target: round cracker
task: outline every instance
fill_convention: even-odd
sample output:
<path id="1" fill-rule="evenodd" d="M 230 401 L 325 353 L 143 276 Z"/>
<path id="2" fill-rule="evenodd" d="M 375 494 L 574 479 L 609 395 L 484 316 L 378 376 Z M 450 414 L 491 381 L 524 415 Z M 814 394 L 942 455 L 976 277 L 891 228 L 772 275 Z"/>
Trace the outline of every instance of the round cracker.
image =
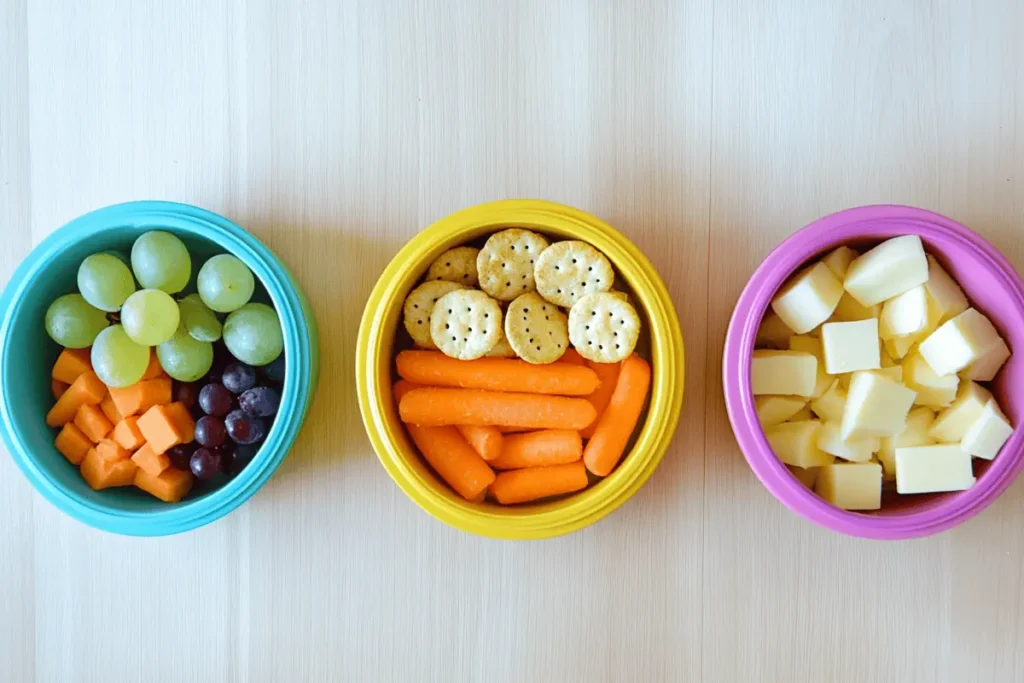
<path id="1" fill-rule="evenodd" d="M 502 327 L 502 313 L 498 303 L 479 290 L 460 289 L 446 294 L 437 301 L 430 316 L 430 329 L 433 342 L 445 355 L 462 360 L 472 360 L 483 356 L 493 349 L 499 341 Z"/>
<path id="2" fill-rule="evenodd" d="M 511 301 L 521 294 L 535 290 L 534 271 L 536 261 L 550 243 L 542 236 L 529 230 L 514 228 L 501 231 L 490 236 L 477 257 L 477 267 L 480 287 L 488 294 L 499 300 Z"/>
<path id="3" fill-rule="evenodd" d="M 521 359 L 534 364 L 545 364 L 554 362 L 561 358 L 569 344 L 567 317 L 556 305 L 545 300 L 535 292 L 529 292 L 518 297 L 510 303 L 505 316 L 505 334 L 512 348 Z"/>
<path id="4" fill-rule="evenodd" d="M 430 266 L 426 276 L 426 280 L 442 280 L 459 283 L 467 287 L 474 287 L 478 284 L 477 259 L 479 249 L 467 246 L 460 246 L 443 252 Z"/>
<path id="5" fill-rule="evenodd" d="M 587 294 L 580 298 L 570 310 L 568 323 L 570 340 L 580 355 L 589 360 L 600 363 L 610 363 L 622 361 L 632 353 L 636 345 L 640 329 L 640 318 L 633 306 L 612 293 Z"/>
<path id="6" fill-rule="evenodd" d="M 412 290 L 405 300 L 403 311 L 404 315 L 404 325 L 416 345 L 423 348 L 432 350 L 438 348 L 432 340 L 430 332 L 430 316 L 435 303 L 443 296 L 450 292 L 464 288 L 456 283 L 444 281 L 429 281 L 421 284 Z"/>
<path id="7" fill-rule="evenodd" d="M 605 292 L 611 289 L 614 282 L 614 271 L 608 259 L 599 251 L 587 243 L 575 239 L 556 243 L 547 248 L 538 258 L 535 267 L 535 278 L 537 290 L 545 299 L 557 305 L 571 308 L 581 297 L 588 294 Z"/>

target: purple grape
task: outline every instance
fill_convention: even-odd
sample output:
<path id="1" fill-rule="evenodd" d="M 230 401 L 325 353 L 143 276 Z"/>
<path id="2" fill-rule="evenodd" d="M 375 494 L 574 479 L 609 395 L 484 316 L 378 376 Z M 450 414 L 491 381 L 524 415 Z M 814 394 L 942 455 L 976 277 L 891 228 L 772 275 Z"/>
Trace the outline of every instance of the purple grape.
<path id="1" fill-rule="evenodd" d="M 193 474 L 201 481 L 207 481 L 211 479 L 219 473 L 221 466 L 221 456 L 210 449 L 206 448 L 199 448 L 192 456 L 190 462 L 190 468 Z"/>
<path id="2" fill-rule="evenodd" d="M 197 447 L 196 442 L 184 443 L 176 445 L 167 450 L 166 452 L 173 466 L 179 469 L 186 470 L 190 468 L 190 460 Z"/>
<path id="3" fill-rule="evenodd" d="M 225 419 L 228 434 L 235 443 L 246 445 L 253 444 L 262 440 L 265 434 L 265 426 L 262 419 L 248 416 L 240 410 L 232 410 Z"/>
<path id="4" fill-rule="evenodd" d="M 273 415 L 277 412 L 280 402 L 280 394 L 273 388 L 258 386 L 243 392 L 239 397 L 239 408 L 248 415 L 258 417 L 268 417 Z"/>
<path id="5" fill-rule="evenodd" d="M 221 417 L 225 416 L 231 410 L 233 401 L 233 395 L 222 385 L 218 383 L 213 383 L 203 386 L 199 392 L 198 399 L 199 405 L 206 414 Z"/>
<path id="6" fill-rule="evenodd" d="M 227 436 L 227 432 L 224 421 L 217 417 L 206 415 L 199 419 L 196 423 L 194 429 L 195 440 L 202 446 L 209 447 L 214 447 L 222 445 L 226 440 Z"/>
<path id="7" fill-rule="evenodd" d="M 225 475 L 233 475 L 233 454 L 235 450 L 235 444 L 229 440 L 225 443 L 219 446 L 210 449 L 221 457 L 221 470 Z"/>
<path id="8" fill-rule="evenodd" d="M 222 382 L 225 387 L 234 394 L 239 394 L 255 386 L 256 380 L 256 374 L 254 369 L 245 363 L 235 362 L 228 365 L 225 369 L 222 376 Z"/>
<path id="9" fill-rule="evenodd" d="M 250 444 L 248 445 L 241 445 L 236 448 L 231 456 L 232 464 L 232 473 L 237 474 L 249 464 L 254 459 L 262 444 Z"/>
<path id="10" fill-rule="evenodd" d="M 199 385 L 195 383 L 184 383 L 175 381 L 173 395 L 174 401 L 183 403 L 190 409 L 194 407 L 197 401 L 199 390 Z"/>
<path id="11" fill-rule="evenodd" d="M 279 383 L 283 383 L 285 377 L 286 365 L 285 356 L 283 352 L 273 361 L 260 369 L 263 375 L 269 380 Z"/>

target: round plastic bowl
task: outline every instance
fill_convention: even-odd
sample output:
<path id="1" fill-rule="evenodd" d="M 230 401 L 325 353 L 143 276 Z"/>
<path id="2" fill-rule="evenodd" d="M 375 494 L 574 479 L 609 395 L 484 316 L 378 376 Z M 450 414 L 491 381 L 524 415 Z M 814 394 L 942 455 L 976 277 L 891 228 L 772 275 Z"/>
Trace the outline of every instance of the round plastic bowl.
<path id="1" fill-rule="evenodd" d="M 1024 284 L 1008 261 L 981 237 L 964 226 L 938 214 L 915 208 L 896 206 L 872 206 L 848 210 L 822 218 L 790 237 L 772 252 L 754 274 L 739 298 L 728 329 L 723 358 L 723 383 L 728 414 L 738 442 L 753 471 L 770 492 L 791 510 L 822 526 L 851 535 L 877 539 L 903 539 L 924 536 L 946 530 L 970 518 L 992 503 L 1014 480 L 1024 465 L 1024 430 L 1020 429 L 1024 415 L 1024 398 L 1012 390 L 1024 383 L 1024 362 L 1019 353 L 1012 356 L 992 384 L 995 396 L 1017 429 L 994 462 L 975 462 L 977 482 L 971 489 L 959 493 L 884 497 L 883 510 L 870 513 L 846 512 L 828 504 L 798 482 L 770 449 L 757 419 L 750 384 L 750 364 L 757 329 L 777 289 L 803 264 L 841 245 L 869 247 L 893 236 L 919 234 L 928 252 L 936 257 L 964 289 L 973 306 L 987 314 L 1013 350 L 1024 349 Z"/>
<path id="2" fill-rule="evenodd" d="M 0 355 L 0 382 L 4 399 L 0 405 L 4 441 L 16 463 L 34 487 L 60 510 L 91 526 L 121 534 L 151 536 L 172 534 L 194 529 L 215 520 L 242 504 L 268 480 L 288 452 L 304 419 L 317 381 L 319 361 L 315 318 L 296 280 L 262 243 L 227 219 L 196 207 L 175 203 L 146 201 L 123 204 L 100 209 L 73 220 L 43 241 L 16 270 L 0 301 L 2 351 Z M 133 487 L 93 491 L 53 445 L 54 431 L 45 425 L 44 416 L 53 403 L 48 374 L 59 349 L 45 333 L 43 319 L 48 305 L 60 295 L 75 291 L 78 266 L 87 255 L 112 248 L 128 252 L 135 238 L 150 229 L 170 230 L 184 241 L 193 256 L 193 288 L 199 264 L 212 254 L 230 252 L 246 262 L 259 283 L 254 298 L 273 304 L 282 322 L 287 368 L 280 411 L 257 457 L 238 475 L 223 487 L 170 506 Z"/>
<path id="3" fill-rule="evenodd" d="M 385 269 L 370 296 L 361 322 L 356 353 L 357 391 L 364 424 L 377 455 L 392 478 L 409 497 L 434 517 L 459 529 L 486 536 L 510 539 L 536 539 L 560 535 L 582 528 L 604 517 L 632 496 L 652 474 L 663 457 L 676 426 L 682 403 L 684 358 L 682 334 L 669 295 L 652 265 L 634 245 L 609 225 L 581 211 L 553 203 L 530 200 L 509 200 L 468 208 L 439 221 L 413 238 Z M 404 299 L 432 262 L 443 251 L 507 227 L 526 227 L 556 238 L 585 240 L 607 256 L 630 289 L 640 309 L 649 343 L 652 366 L 652 387 L 650 405 L 634 444 L 611 475 L 585 491 L 553 502 L 509 507 L 464 501 L 435 476 L 413 447 L 397 415 L 391 391 L 393 360 Z"/>

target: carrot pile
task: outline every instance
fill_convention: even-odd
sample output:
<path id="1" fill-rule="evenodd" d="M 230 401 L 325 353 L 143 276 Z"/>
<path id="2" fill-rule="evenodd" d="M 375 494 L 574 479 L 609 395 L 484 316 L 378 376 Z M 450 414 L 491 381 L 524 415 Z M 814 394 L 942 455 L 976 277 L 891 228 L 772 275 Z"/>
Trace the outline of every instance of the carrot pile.
<path id="1" fill-rule="evenodd" d="M 559 362 L 539 365 L 506 358 L 454 359 L 436 351 L 412 350 L 399 352 L 395 362 L 400 379 L 392 386 L 400 416 L 417 448 L 433 469 L 458 495 L 478 503 L 489 496 L 500 504 L 517 504 L 580 491 L 589 485 L 592 478 L 610 475 L 621 459 L 642 412 L 650 385 L 650 365 L 634 353 L 619 363 L 603 364 L 585 360 L 570 348 Z"/>

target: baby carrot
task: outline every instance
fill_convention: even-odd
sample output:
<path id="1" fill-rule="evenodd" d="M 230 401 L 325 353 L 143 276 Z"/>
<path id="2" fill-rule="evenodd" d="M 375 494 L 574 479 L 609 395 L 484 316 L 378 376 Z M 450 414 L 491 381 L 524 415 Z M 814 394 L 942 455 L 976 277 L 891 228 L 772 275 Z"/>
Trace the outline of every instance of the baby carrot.
<path id="1" fill-rule="evenodd" d="M 497 429 L 503 434 L 518 433 L 529 432 L 535 429 L 530 427 L 512 426 L 497 426 Z"/>
<path id="2" fill-rule="evenodd" d="M 607 476 L 619 461 L 641 414 L 650 384 L 650 367 L 647 362 L 634 354 L 623 361 L 619 377 L 609 403 L 602 416 L 598 419 L 596 428 L 584 451 L 584 461 L 588 470 L 599 476 Z"/>
<path id="3" fill-rule="evenodd" d="M 575 348 L 569 347 L 558 361 L 559 362 L 582 366 L 587 365 L 587 361 L 582 357 Z"/>
<path id="4" fill-rule="evenodd" d="M 583 366 L 557 362 L 544 365 L 534 365 L 518 359 L 496 358 L 483 358 L 467 361 L 450 358 L 439 352 L 410 350 L 400 352 L 396 359 L 398 373 L 402 378 L 426 385 L 513 392 L 577 396 L 586 396 L 598 388 L 598 379 L 595 372 Z"/>
<path id="5" fill-rule="evenodd" d="M 445 481 L 460 495 L 468 500 L 475 500 L 495 479 L 495 474 L 487 464 L 469 445 L 462 437 L 456 428 L 451 426 L 437 427 L 423 427 L 415 425 L 408 425 L 409 434 L 424 457 L 439 476 Z"/>
<path id="6" fill-rule="evenodd" d="M 572 430 L 552 429 L 505 436 L 500 455 L 490 462 L 491 467 L 503 470 L 570 463 L 581 459 L 583 451 L 580 433 Z"/>
<path id="7" fill-rule="evenodd" d="M 399 403 L 404 395 L 415 389 L 422 388 L 422 385 L 407 380 L 401 379 L 394 383 L 393 388 L 393 395 L 396 403 Z"/>
<path id="8" fill-rule="evenodd" d="M 596 418 L 596 411 L 590 403 L 581 398 L 463 389 L 428 387 L 411 391 L 402 398 L 399 407 L 401 419 L 407 423 L 429 426 L 451 425 L 516 426 L 538 429 L 553 428 L 581 429 Z"/>
<path id="9" fill-rule="evenodd" d="M 494 426 L 458 425 L 457 429 L 475 451 L 486 461 L 492 461 L 502 453 L 503 439 L 501 432 Z"/>
<path id="10" fill-rule="evenodd" d="M 490 492 L 500 504 L 511 504 L 525 502 L 556 495 L 583 490 L 588 484 L 587 470 L 581 460 L 573 463 L 529 468 L 500 472 L 490 487 Z"/>
<path id="11" fill-rule="evenodd" d="M 587 360 L 587 366 L 594 370 L 600 381 L 600 385 L 593 393 L 586 397 L 594 406 L 598 415 L 597 419 L 581 431 L 581 436 L 587 439 L 591 438 L 603 413 L 609 404 L 617 382 L 621 367 L 621 363 L 597 363 Z"/>

